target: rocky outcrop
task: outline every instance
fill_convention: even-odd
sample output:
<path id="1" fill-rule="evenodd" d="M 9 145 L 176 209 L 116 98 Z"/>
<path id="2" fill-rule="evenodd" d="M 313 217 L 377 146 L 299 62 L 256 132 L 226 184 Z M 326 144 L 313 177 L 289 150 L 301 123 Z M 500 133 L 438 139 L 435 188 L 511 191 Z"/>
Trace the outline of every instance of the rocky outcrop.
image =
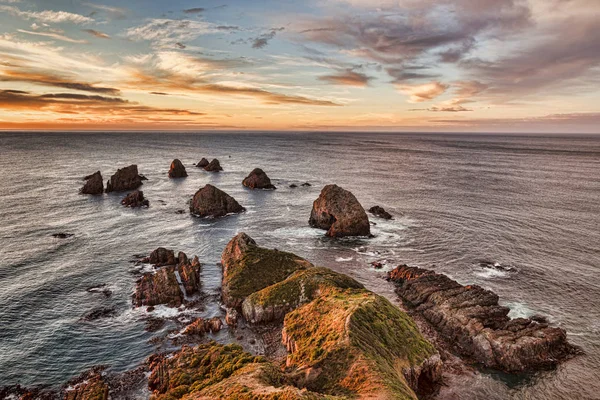
<path id="1" fill-rule="evenodd" d="M 354 195 L 348 191 L 336 185 L 328 185 L 323 188 L 319 197 L 314 203 L 309 222 L 311 226 L 322 229 L 327 230 L 327 236 L 335 237 L 356 236 L 370 236 L 370 226 L 367 214 Z"/>
<path id="2" fill-rule="evenodd" d="M 200 168 L 204 168 L 209 165 L 209 161 L 205 158 L 202 158 L 196 165 L 196 167 Z"/>
<path id="3" fill-rule="evenodd" d="M 126 197 L 122 199 L 121 204 L 126 207 L 132 208 L 149 207 L 149 202 L 144 196 L 143 191 L 136 191 L 129 193 Z"/>
<path id="4" fill-rule="evenodd" d="M 226 306 L 239 308 L 246 297 L 269 286 L 282 281 L 296 271 L 312 267 L 313 265 L 301 257 L 291 253 L 258 247 L 254 240 L 244 233 L 240 233 L 231 240 L 223 251 L 221 262 L 223 269 L 222 298 Z"/>
<path id="5" fill-rule="evenodd" d="M 65 390 L 63 398 L 65 400 L 107 400 L 109 396 L 109 386 L 105 381 L 102 375 L 102 368 L 97 368 L 81 375 L 83 376 L 76 379 L 76 384 L 74 381 L 69 389 Z"/>
<path id="6" fill-rule="evenodd" d="M 159 248 L 153 252 L 147 260 L 154 263 L 155 271 L 143 274 L 137 283 L 135 292 L 133 296 L 133 303 L 137 306 L 154 306 L 160 304 L 165 304 L 172 307 L 177 307 L 184 303 L 187 297 L 195 294 L 199 292 L 201 287 L 200 278 L 200 272 L 201 266 L 197 256 L 190 262 L 184 252 L 180 252 L 176 260 L 173 251 L 162 248 Z"/>
<path id="7" fill-rule="evenodd" d="M 98 171 L 93 174 L 84 177 L 85 183 L 80 192 L 81 194 L 100 195 L 104 193 L 103 179 L 100 171 Z"/>
<path id="8" fill-rule="evenodd" d="M 188 175 L 184 166 L 180 160 L 178 159 L 174 159 L 171 164 L 170 167 L 168 174 L 169 178 L 183 178 L 188 176 Z"/>
<path id="9" fill-rule="evenodd" d="M 389 220 L 393 219 L 392 215 L 388 212 L 382 207 L 378 206 L 374 206 L 369 209 L 370 213 L 380 218 L 384 219 Z"/>
<path id="10" fill-rule="evenodd" d="M 209 164 L 204 167 L 205 171 L 212 172 L 218 172 L 223 170 L 218 159 L 213 159 Z"/>
<path id="11" fill-rule="evenodd" d="M 144 179 L 143 177 L 139 175 L 137 165 L 130 165 L 130 166 L 120 169 L 113 175 L 107 183 L 106 191 L 107 193 L 134 190 L 141 186 Z"/>
<path id="12" fill-rule="evenodd" d="M 325 396 L 291 386 L 280 370 L 264 358 L 244 352 L 240 345 L 223 345 L 212 342 L 192 348 L 186 345 L 171 357 L 152 356 L 149 361 L 151 372 L 147 385 L 153 394 L 153 400 L 190 399 L 250 399 L 273 400 L 294 400 L 298 399 L 315 400 L 325 399 Z M 332 400 L 336 398 L 326 397 Z"/>
<path id="13" fill-rule="evenodd" d="M 446 276 L 430 270 L 405 266 L 400 266 L 389 273 L 389 279 L 397 284 L 397 292 L 407 305 L 423 316 L 442 336 L 451 340 L 450 344 L 461 355 L 489 367 L 509 372 L 529 371 L 552 366 L 578 352 L 577 348 L 569 344 L 564 330 L 528 319 L 520 318 L 512 319 L 508 318 L 509 308 L 498 305 L 499 297 L 492 292 L 475 285 L 463 286 Z"/>
<path id="14" fill-rule="evenodd" d="M 204 188 L 200 189 L 194 196 L 190 204 L 190 212 L 194 215 L 200 217 L 211 217 L 215 218 L 224 216 L 228 214 L 239 213 L 245 211 L 245 208 L 240 205 L 235 199 L 213 185 L 207 184 Z"/>
<path id="15" fill-rule="evenodd" d="M 282 322 L 286 314 L 302 305 L 310 302 L 332 288 L 345 289 L 351 288 L 356 289 L 364 289 L 363 285 L 348 276 L 338 273 L 326 268 L 316 267 L 297 271 L 284 280 L 252 294 L 245 299 L 242 305 L 242 311 L 245 319 L 251 323 L 267 323 L 277 321 Z"/>
<path id="16" fill-rule="evenodd" d="M 267 175 L 261 168 L 256 168 L 243 180 L 242 184 L 246 187 L 253 189 L 265 189 L 270 190 L 277 188 L 272 184 L 270 179 Z"/>
<path id="17" fill-rule="evenodd" d="M 343 289 L 333 288 L 324 292 L 314 300 L 285 315 L 282 337 L 288 351 L 286 366 L 296 378 L 299 385 L 313 391 L 326 394 L 344 393 L 349 398 L 396 399 L 417 399 L 417 393 L 431 393 L 441 381 L 442 363 L 439 355 L 435 349 L 421 334 L 411 318 L 383 297 L 364 289 Z"/>

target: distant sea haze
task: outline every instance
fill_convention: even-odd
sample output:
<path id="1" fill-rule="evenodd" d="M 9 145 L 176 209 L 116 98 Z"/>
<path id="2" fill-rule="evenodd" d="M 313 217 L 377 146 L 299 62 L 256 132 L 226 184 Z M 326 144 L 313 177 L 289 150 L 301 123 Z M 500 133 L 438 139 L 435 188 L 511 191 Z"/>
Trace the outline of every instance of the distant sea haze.
<path id="1" fill-rule="evenodd" d="M 539 315 L 567 330 L 570 342 L 583 348 L 585 354 L 565 363 L 557 369 L 519 377 L 483 371 L 459 378 L 441 391 L 439 399 L 468 398 L 594 399 L 600 391 L 597 375 L 600 364 L 600 136 L 436 135 L 361 133 L 125 133 L 4 133 L 0 137 L 0 384 L 47 385 L 55 387 L 95 365 L 107 365 L 116 372 L 133 369 L 156 350 L 150 340 L 161 333 L 145 332 L 144 312 L 132 308 L 131 299 L 135 282 L 130 261 L 134 254 L 148 254 L 159 245 L 199 257 L 203 265 L 201 280 L 208 299 L 202 317 L 223 316 L 218 300 L 221 281 L 220 256 L 226 243 L 238 232 L 246 232 L 263 246 L 290 251 L 318 264 L 349 275 L 398 304 L 393 285 L 384 279 L 386 271 L 399 264 L 433 268 L 464 284 L 477 284 L 496 292 L 513 317 Z M 322 187 L 333 182 L 351 191 L 366 209 L 378 204 L 394 215 L 394 220 L 374 220 L 373 239 L 329 239 L 308 224 L 311 207 Z M 135 163 L 147 179 L 141 188 L 150 203 L 149 209 L 128 209 L 120 205 L 122 193 L 92 197 L 78 194 L 84 176 L 100 170 L 105 181 L 118 169 Z M 208 183 L 226 191 L 248 210 L 244 213 L 215 220 L 190 217 L 188 202 L 196 191 Z M 274 191 L 247 191 L 240 182 L 256 167 L 264 169 L 278 189 Z M 212 175 L 194 166 L 202 157 L 219 159 L 224 170 Z M 170 162 L 177 157 L 187 168 L 188 178 L 177 180 L 167 178 Z M 116 310 L 113 316 L 88 322 L 80 318 L 99 306 Z M 113 294 L 109 297 L 86 289 L 102 284 Z M 176 315 L 178 310 L 158 306 L 155 315 Z M 370 266 L 375 260 L 387 260 L 382 271 Z M 214 336 L 220 342 L 232 341 L 226 331 Z M 75 234 L 62 240 L 51 236 L 59 231 Z"/>

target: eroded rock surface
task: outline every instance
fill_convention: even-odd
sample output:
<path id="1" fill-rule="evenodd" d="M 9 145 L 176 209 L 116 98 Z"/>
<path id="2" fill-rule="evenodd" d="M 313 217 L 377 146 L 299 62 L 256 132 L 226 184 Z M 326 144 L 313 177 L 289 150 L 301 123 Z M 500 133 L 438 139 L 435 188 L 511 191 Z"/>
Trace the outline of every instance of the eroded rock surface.
<path id="1" fill-rule="evenodd" d="M 365 211 L 356 198 L 352 193 L 336 185 L 327 185 L 322 190 L 318 199 L 314 201 L 309 223 L 311 226 L 322 229 L 327 230 L 327 236 L 335 237 L 356 236 L 370 236 L 370 226 L 368 217 Z"/>
<path id="2" fill-rule="evenodd" d="M 209 164 L 204 167 L 205 170 L 209 172 L 218 172 L 223 170 L 218 159 L 213 159 Z"/>
<path id="3" fill-rule="evenodd" d="M 509 319 L 509 308 L 498 305 L 499 298 L 496 294 L 477 285 L 464 286 L 446 276 L 430 270 L 405 266 L 399 266 L 388 274 L 389 279 L 397 284 L 397 292 L 406 303 L 425 318 L 444 337 L 450 339 L 450 343 L 460 354 L 486 366 L 510 372 L 525 371 L 554 366 L 561 361 L 579 352 L 577 348 L 569 344 L 564 330 L 524 318 Z"/>
<path id="4" fill-rule="evenodd" d="M 194 195 L 190 204 L 190 212 L 194 215 L 200 217 L 211 217 L 215 218 L 224 216 L 228 214 L 239 213 L 245 211 L 245 208 L 240 205 L 235 199 L 226 193 L 210 184 L 207 184 Z"/>
<path id="5" fill-rule="evenodd" d="M 261 168 L 256 168 L 243 180 L 242 184 L 247 187 L 253 189 L 263 189 L 272 190 L 277 188 L 272 184 L 270 179 L 267 175 Z"/>
<path id="6" fill-rule="evenodd" d="M 121 204 L 126 207 L 133 208 L 149 207 L 149 202 L 144 196 L 143 191 L 136 190 L 136 191 L 129 193 L 126 197 L 122 199 Z"/>
<path id="7" fill-rule="evenodd" d="M 188 175 L 184 166 L 180 160 L 178 159 L 174 159 L 171 164 L 170 167 L 168 174 L 169 178 L 183 178 L 188 176 Z"/>
<path id="8" fill-rule="evenodd" d="M 141 186 L 144 179 L 143 177 L 139 175 L 137 165 L 130 165 L 130 166 L 120 169 L 113 175 L 107 183 L 106 190 L 107 193 L 134 190 Z"/>
<path id="9" fill-rule="evenodd" d="M 100 171 L 98 171 L 93 174 L 85 177 L 84 180 L 86 181 L 84 185 L 80 191 L 81 194 L 100 195 L 104 193 L 103 179 Z"/>

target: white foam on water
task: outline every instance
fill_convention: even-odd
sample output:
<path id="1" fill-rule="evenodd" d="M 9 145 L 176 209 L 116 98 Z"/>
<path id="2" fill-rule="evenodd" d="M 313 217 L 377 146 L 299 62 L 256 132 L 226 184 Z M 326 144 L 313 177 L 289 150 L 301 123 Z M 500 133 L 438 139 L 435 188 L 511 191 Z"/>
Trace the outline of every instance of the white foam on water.
<path id="1" fill-rule="evenodd" d="M 524 304 L 519 302 L 511 302 L 503 304 L 511 309 L 508 315 L 511 318 L 528 318 L 534 315 L 536 313 Z"/>
<path id="2" fill-rule="evenodd" d="M 336 257 L 335 261 L 338 262 L 346 262 L 351 261 L 355 258 L 354 257 L 350 257 L 346 258 L 342 257 Z"/>
<path id="3" fill-rule="evenodd" d="M 279 228 L 269 233 L 272 236 L 279 238 L 285 237 L 288 238 L 313 238 L 323 236 L 325 231 L 310 227 L 285 227 L 283 228 Z"/>
<path id="4" fill-rule="evenodd" d="M 491 268 L 484 268 L 477 270 L 475 273 L 476 276 L 486 279 L 503 278 L 508 276 L 509 275 L 507 271 Z"/>

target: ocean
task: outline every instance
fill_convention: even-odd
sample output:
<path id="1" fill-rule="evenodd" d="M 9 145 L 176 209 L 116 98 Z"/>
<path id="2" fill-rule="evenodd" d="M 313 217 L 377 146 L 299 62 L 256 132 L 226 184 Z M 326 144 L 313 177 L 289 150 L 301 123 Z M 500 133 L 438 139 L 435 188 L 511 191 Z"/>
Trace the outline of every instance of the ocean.
<path id="1" fill-rule="evenodd" d="M 200 316 L 224 316 L 218 301 L 221 272 L 218 264 L 223 247 L 238 232 L 247 232 L 259 245 L 294 252 L 310 261 L 354 277 L 370 289 L 399 304 L 393 285 L 385 280 L 385 272 L 400 264 L 432 268 L 466 284 L 477 284 L 496 292 L 514 317 L 540 315 L 568 331 L 569 342 L 581 346 L 585 353 L 550 371 L 515 377 L 487 370 L 454 379 L 439 394 L 440 399 L 600 399 L 600 211 L 600 136 L 520 136 L 433 134 L 334 133 L 47 133 L 3 132 L 0 141 L 0 385 L 43 385 L 55 388 L 93 366 L 101 364 L 118 373 L 135 367 L 156 350 L 150 339 L 167 332 L 145 332 L 145 312 L 133 309 L 131 302 L 135 281 L 131 260 L 134 254 L 148 254 L 159 245 L 200 257 L 206 305 Z M 372 217 L 374 239 L 330 239 L 308 225 L 311 206 L 323 186 L 333 182 L 353 192 L 365 208 L 380 204 L 396 217 L 391 222 Z M 100 170 L 106 181 L 117 169 L 134 163 L 148 179 L 141 189 L 150 202 L 149 209 L 126 209 L 119 204 L 123 194 L 88 196 L 78 194 L 84 176 Z M 199 219 L 188 215 L 188 202 L 196 191 L 208 182 L 227 192 L 248 209 L 246 213 L 215 220 Z M 278 188 L 274 191 L 251 191 L 240 185 L 243 178 L 255 167 L 263 168 Z M 219 159 L 225 171 L 214 175 L 193 166 L 203 157 Z M 175 181 L 166 177 L 172 159 L 180 158 L 190 176 Z M 114 308 L 114 316 L 84 322 L 81 316 L 98 307 Z M 111 297 L 85 290 L 102 283 L 113 293 Z M 180 311 L 157 306 L 157 315 L 175 315 Z M 214 338 L 224 343 L 233 339 L 225 329 Z M 371 261 L 387 260 L 383 271 L 371 267 Z M 73 233 L 72 238 L 58 239 L 51 235 L 62 232 Z"/>

